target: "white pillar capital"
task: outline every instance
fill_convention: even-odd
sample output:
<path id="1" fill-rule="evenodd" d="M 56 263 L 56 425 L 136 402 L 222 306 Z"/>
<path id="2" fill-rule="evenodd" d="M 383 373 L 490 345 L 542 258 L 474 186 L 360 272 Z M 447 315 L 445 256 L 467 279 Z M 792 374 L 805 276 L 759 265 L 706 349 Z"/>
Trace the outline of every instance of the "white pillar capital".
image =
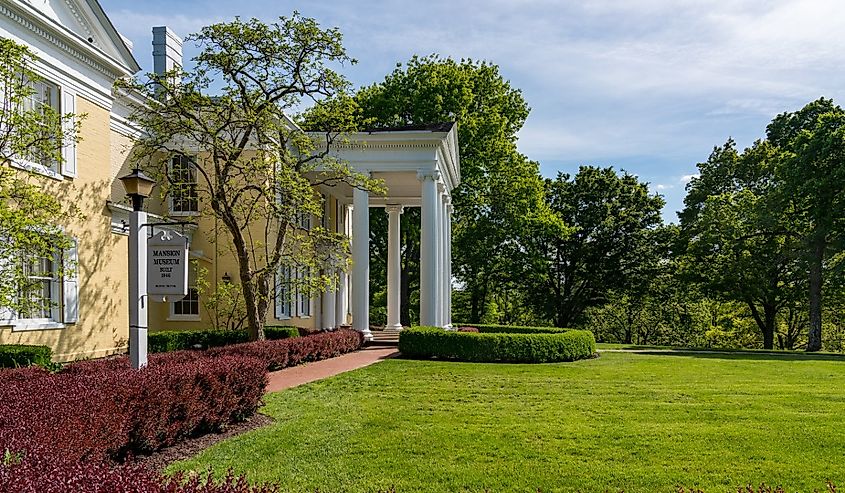
<path id="1" fill-rule="evenodd" d="M 438 190 L 440 194 L 444 194 L 445 197 L 445 195 L 446 187 L 444 183 L 440 181 L 438 181 L 437 184 Z"/>
<path id="2" fill-rule="evenodd" d="M 404 211 L 404 206 L 400 204 L 387 204 L 385 207 L 386 211 L 390 214 L 391 213 L 395 213 L 402 214 Z"/>
<path id="3" fill-rule="evenodd" d="M 441 175 L 438 170 L 417 170 L 417 179 L 421 181 L 431 180 L 436 182 L 440 179 Z"/>

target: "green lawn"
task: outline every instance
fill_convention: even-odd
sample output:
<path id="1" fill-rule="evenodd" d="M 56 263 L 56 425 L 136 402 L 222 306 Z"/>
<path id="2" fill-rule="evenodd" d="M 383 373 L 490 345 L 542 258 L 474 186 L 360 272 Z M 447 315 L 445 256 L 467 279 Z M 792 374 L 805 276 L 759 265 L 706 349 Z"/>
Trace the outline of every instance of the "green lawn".
<path id="1" fill-rule="evenodd" d="M 190 461 L 177 464 L 172 470 L 232 469 L 256 481 L 279 481 L 287 491 L 374 491 L 394 485 L 399 493 L 410 491 L 581 491 L 674 492 L 679 485 L 721 492 L 735 491 L 738 485 L 763 482 L 784 485 L 789 492 L 823 490 L 826 478 L 845 485 L 845 359 L 820 355 L 604 353 L 600 358 L 572 363 L 537 365 L 496 365 L 392 360 L 316 383 L 267 396 L 265 410 L 277 423 L 219 444 Z"/>

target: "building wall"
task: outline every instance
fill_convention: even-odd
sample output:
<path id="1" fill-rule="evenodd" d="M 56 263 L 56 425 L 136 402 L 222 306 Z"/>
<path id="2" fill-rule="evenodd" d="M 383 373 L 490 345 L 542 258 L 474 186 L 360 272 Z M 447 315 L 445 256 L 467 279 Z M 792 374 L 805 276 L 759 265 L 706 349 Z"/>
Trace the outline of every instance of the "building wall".
<path id="1" fill-rule="evenodd" d="M 98 357 L 125 351 L 127 346 L 128 332 L 127 279 L 128 271 L 126 259 L 128 248 L 126 237 L 111 233 L 111 213 L 107 207 L 115 177 L 126 155 L 116 151 L 120 142 L 129 140 L 110 130 L 110 112 L 78 95 L 77 100 L 77 113 L 87 115 L 80 128 L 81 141 L 77 144 L 77 177 L 60 180 L 38 176 L 45 189 L 59 197 L 66 203 L 77 207 L 79 216 L 64 226 L 67 232 L 78 241 L 79 319 L 76 324 L 67 324 L 62 328 L 25 331 L 16 331 L 9 327 L 0 327 L 0 344 L 43 344 L 53 348 L 55 359 L 59 361 Z"/>

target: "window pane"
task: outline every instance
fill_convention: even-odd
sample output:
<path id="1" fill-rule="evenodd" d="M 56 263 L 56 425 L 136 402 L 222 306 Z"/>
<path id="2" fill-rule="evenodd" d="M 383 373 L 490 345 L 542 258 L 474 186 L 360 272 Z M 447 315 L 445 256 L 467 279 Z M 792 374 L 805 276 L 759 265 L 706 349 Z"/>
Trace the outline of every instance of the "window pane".
<path id="1" fill-rule="evenodd" d="M 169 174 L 170 176 L 172 208 L 173 212 L 198 212 L 198 198 L 195 165 L 189 157 L 181 155 L 175 156 L 171 159 Z"/>

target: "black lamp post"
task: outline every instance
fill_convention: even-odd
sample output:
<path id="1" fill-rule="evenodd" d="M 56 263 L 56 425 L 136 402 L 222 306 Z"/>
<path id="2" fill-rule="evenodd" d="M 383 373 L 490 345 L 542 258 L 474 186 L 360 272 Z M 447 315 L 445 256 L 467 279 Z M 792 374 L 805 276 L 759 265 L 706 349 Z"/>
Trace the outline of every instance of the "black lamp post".
<path id="1" fill-rule="evenodd" d="M 133 211 L 140 211 L 143 206 L 144 199 L 150 197 L 155 182 L 152 178 L 145 174 L 136 167 L 131 173 L 119 178 L 123 185 L 127 195 L 132 199 Z"/>

